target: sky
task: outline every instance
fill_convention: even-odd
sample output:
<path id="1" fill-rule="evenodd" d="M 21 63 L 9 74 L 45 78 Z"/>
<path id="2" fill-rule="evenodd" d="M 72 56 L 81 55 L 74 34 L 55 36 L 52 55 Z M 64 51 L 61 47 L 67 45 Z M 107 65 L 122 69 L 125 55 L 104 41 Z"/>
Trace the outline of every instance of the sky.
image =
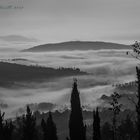
<path id="1" fill-rule="evenodd" d="M 45 43 L 80 40 L 101 41 L 115 42 L 119 43 L 132 44 L 135 40 L 139 40 L 140 34 L 140 20 L 139 16 L 140 12 L 140 0 L 0 0 L 0 38 L 1 44 L 7 42 L 15 41 L 16 42 L 32 42 L 40 44 Z"/>

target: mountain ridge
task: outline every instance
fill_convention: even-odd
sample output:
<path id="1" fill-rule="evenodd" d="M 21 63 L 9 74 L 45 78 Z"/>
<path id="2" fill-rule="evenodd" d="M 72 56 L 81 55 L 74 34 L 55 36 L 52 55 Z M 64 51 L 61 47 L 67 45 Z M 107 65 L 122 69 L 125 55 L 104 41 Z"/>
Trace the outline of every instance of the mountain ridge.
<path id="1" fill-rule="evenodd" d="M 81 50 L 85 51 L 83 50 L 92 50 L 109 49 L 130 49 L 129 46 L 129 45 L 120 44 L 109 42 L 93 41 L 95 42 L 91 41 L 70 41 L 66 42 L 54 43 L 44 44 L 32 47 L 31 48 L 22 50 L 22 52 L 36 52 L 53 51 L 68 51 Z"/>

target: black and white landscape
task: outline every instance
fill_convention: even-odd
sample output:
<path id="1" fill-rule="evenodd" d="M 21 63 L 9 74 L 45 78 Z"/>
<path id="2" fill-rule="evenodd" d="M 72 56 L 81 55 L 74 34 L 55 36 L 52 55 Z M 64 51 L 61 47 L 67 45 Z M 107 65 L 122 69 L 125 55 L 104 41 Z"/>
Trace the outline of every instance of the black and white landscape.
<path id="1" fill-rule="evenodd" d="M 139 18 L 140 8 L 140 2 L 136 0 L 119 0 L 115 1 L 109 0 L 104 1 L 98 0 L 43 0 L 1 0 L 0 3 L 0 140 L 77 140 L 139 140 L 140 136 L 140 125 L 139 98 L 136 94 L 140 94 L 140 74 L 139 66 L 140 60 L 140 46 L 138 42 L 140 36 L 139 28 L 140 22 Z"/>
<path id="2" fill-rule="evenodd" d="M 0 71 L 1 93 L 1 99 L 2 103 L 7 104 L 6 110 L 14 117 L 18 112 L 17 110 L 23 106 L 30 103 L 37 103 L 46 102 L 56 104 L 58 109 L 64 108 L 64 106 L 68 106 L 72 83 L 74 78 L 78 79 L 79 86 L 81 93 L 81 99 L 84 105 L 88 106 L 87 109 L 92 109 L 101 103 L 96 100 L 104 94 L 109 96 L 113 91 L 114 87 L 111 86 L 114 84 L 123 83 L 135 80 L 136 76 L 135 67 L 138 62 L 125 54 L 128 50 L 132 51 L 130 46 L 126 45 L 122 45 L 113 43 L 95 42 L 91 42 L 91 47 L 86 49 L 86 42 L 72 42 L 73 46 L 71 46 L 77 50 L 69 50 L 69 43 L 66 42 L 65 45 L 66 50 L 62 50 L 54 49 L 60 46 L 59 44 L 55 44 L 55 47 L 48 51 L 46 50 L 41 52 L 40 50 L 40 46 L 36 47 L 39 51 L 31 52 L 29 48 L 26 52 L 21 51 L 17 52 L 2 52 L 0 65 L 1 67 Z M 43 49 L 47 49 L 48 45 Z M 97 48 L 97 43 L 100 48 Z M 81 44 L 83 47 L 79 48 Z M 112 50 L 110 48 L 112 44 Z M 87 46 L 89 44 L 87 41 Z"/>

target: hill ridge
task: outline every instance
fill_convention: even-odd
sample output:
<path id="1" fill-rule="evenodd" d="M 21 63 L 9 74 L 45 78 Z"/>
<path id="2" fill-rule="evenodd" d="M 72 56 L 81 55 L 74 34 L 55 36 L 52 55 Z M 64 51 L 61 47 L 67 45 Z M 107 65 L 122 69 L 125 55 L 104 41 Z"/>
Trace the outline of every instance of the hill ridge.
<path id="1" fill-rule="evenodd" d="M 35 52 L 52 51 L 65 51 L 82 50 L 92 50 L 109 49 L 130 49 L 129 46 L 129 45 L 120 44 L 116 43 L 109 42 L 95 41 L 69 41 L 65 42 L 55 43 L 44 44 L 32 47 L 31 48 L 22 50 L 22 52 Z"/>

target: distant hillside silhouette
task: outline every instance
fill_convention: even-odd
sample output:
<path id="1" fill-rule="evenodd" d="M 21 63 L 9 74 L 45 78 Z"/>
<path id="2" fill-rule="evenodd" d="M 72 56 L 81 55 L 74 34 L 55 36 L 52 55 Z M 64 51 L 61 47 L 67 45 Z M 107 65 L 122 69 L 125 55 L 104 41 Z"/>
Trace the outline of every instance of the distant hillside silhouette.
<path id="1" fill-rule="evenodd" d="M 28 49 L 22 50 L 24 52 L 35 52 L 50 51 L 65 51 L 70 50 L 68 51 L 77 50 L 93 50 L 108 49 L 130 49 L 129 46 L 129 45 L 118 44 L 114 43 L 104 42 L 98 42 L 82 41 L 71 41 L 67 42 L 58 43 L 50 44 L 45 44 L 33 47 Z"/>
<path id="2" fill-rule="evenodd" d="M 28 66 L 24 65 L 16 64 L 5 62 L 0 62 L 0 86 L 11 84 L 13 84 L 15 82 L 23 82 L 32 81 L 32 82 L 44 80 L 48 80 L 48 79 L 64 77 L 69 76 L 81 75 L 85 75 L 88 73 L 80 71 L 80 69 L 76 68 L 59 68 L 57 69 L 49 67 L 35 66 Z"/>

